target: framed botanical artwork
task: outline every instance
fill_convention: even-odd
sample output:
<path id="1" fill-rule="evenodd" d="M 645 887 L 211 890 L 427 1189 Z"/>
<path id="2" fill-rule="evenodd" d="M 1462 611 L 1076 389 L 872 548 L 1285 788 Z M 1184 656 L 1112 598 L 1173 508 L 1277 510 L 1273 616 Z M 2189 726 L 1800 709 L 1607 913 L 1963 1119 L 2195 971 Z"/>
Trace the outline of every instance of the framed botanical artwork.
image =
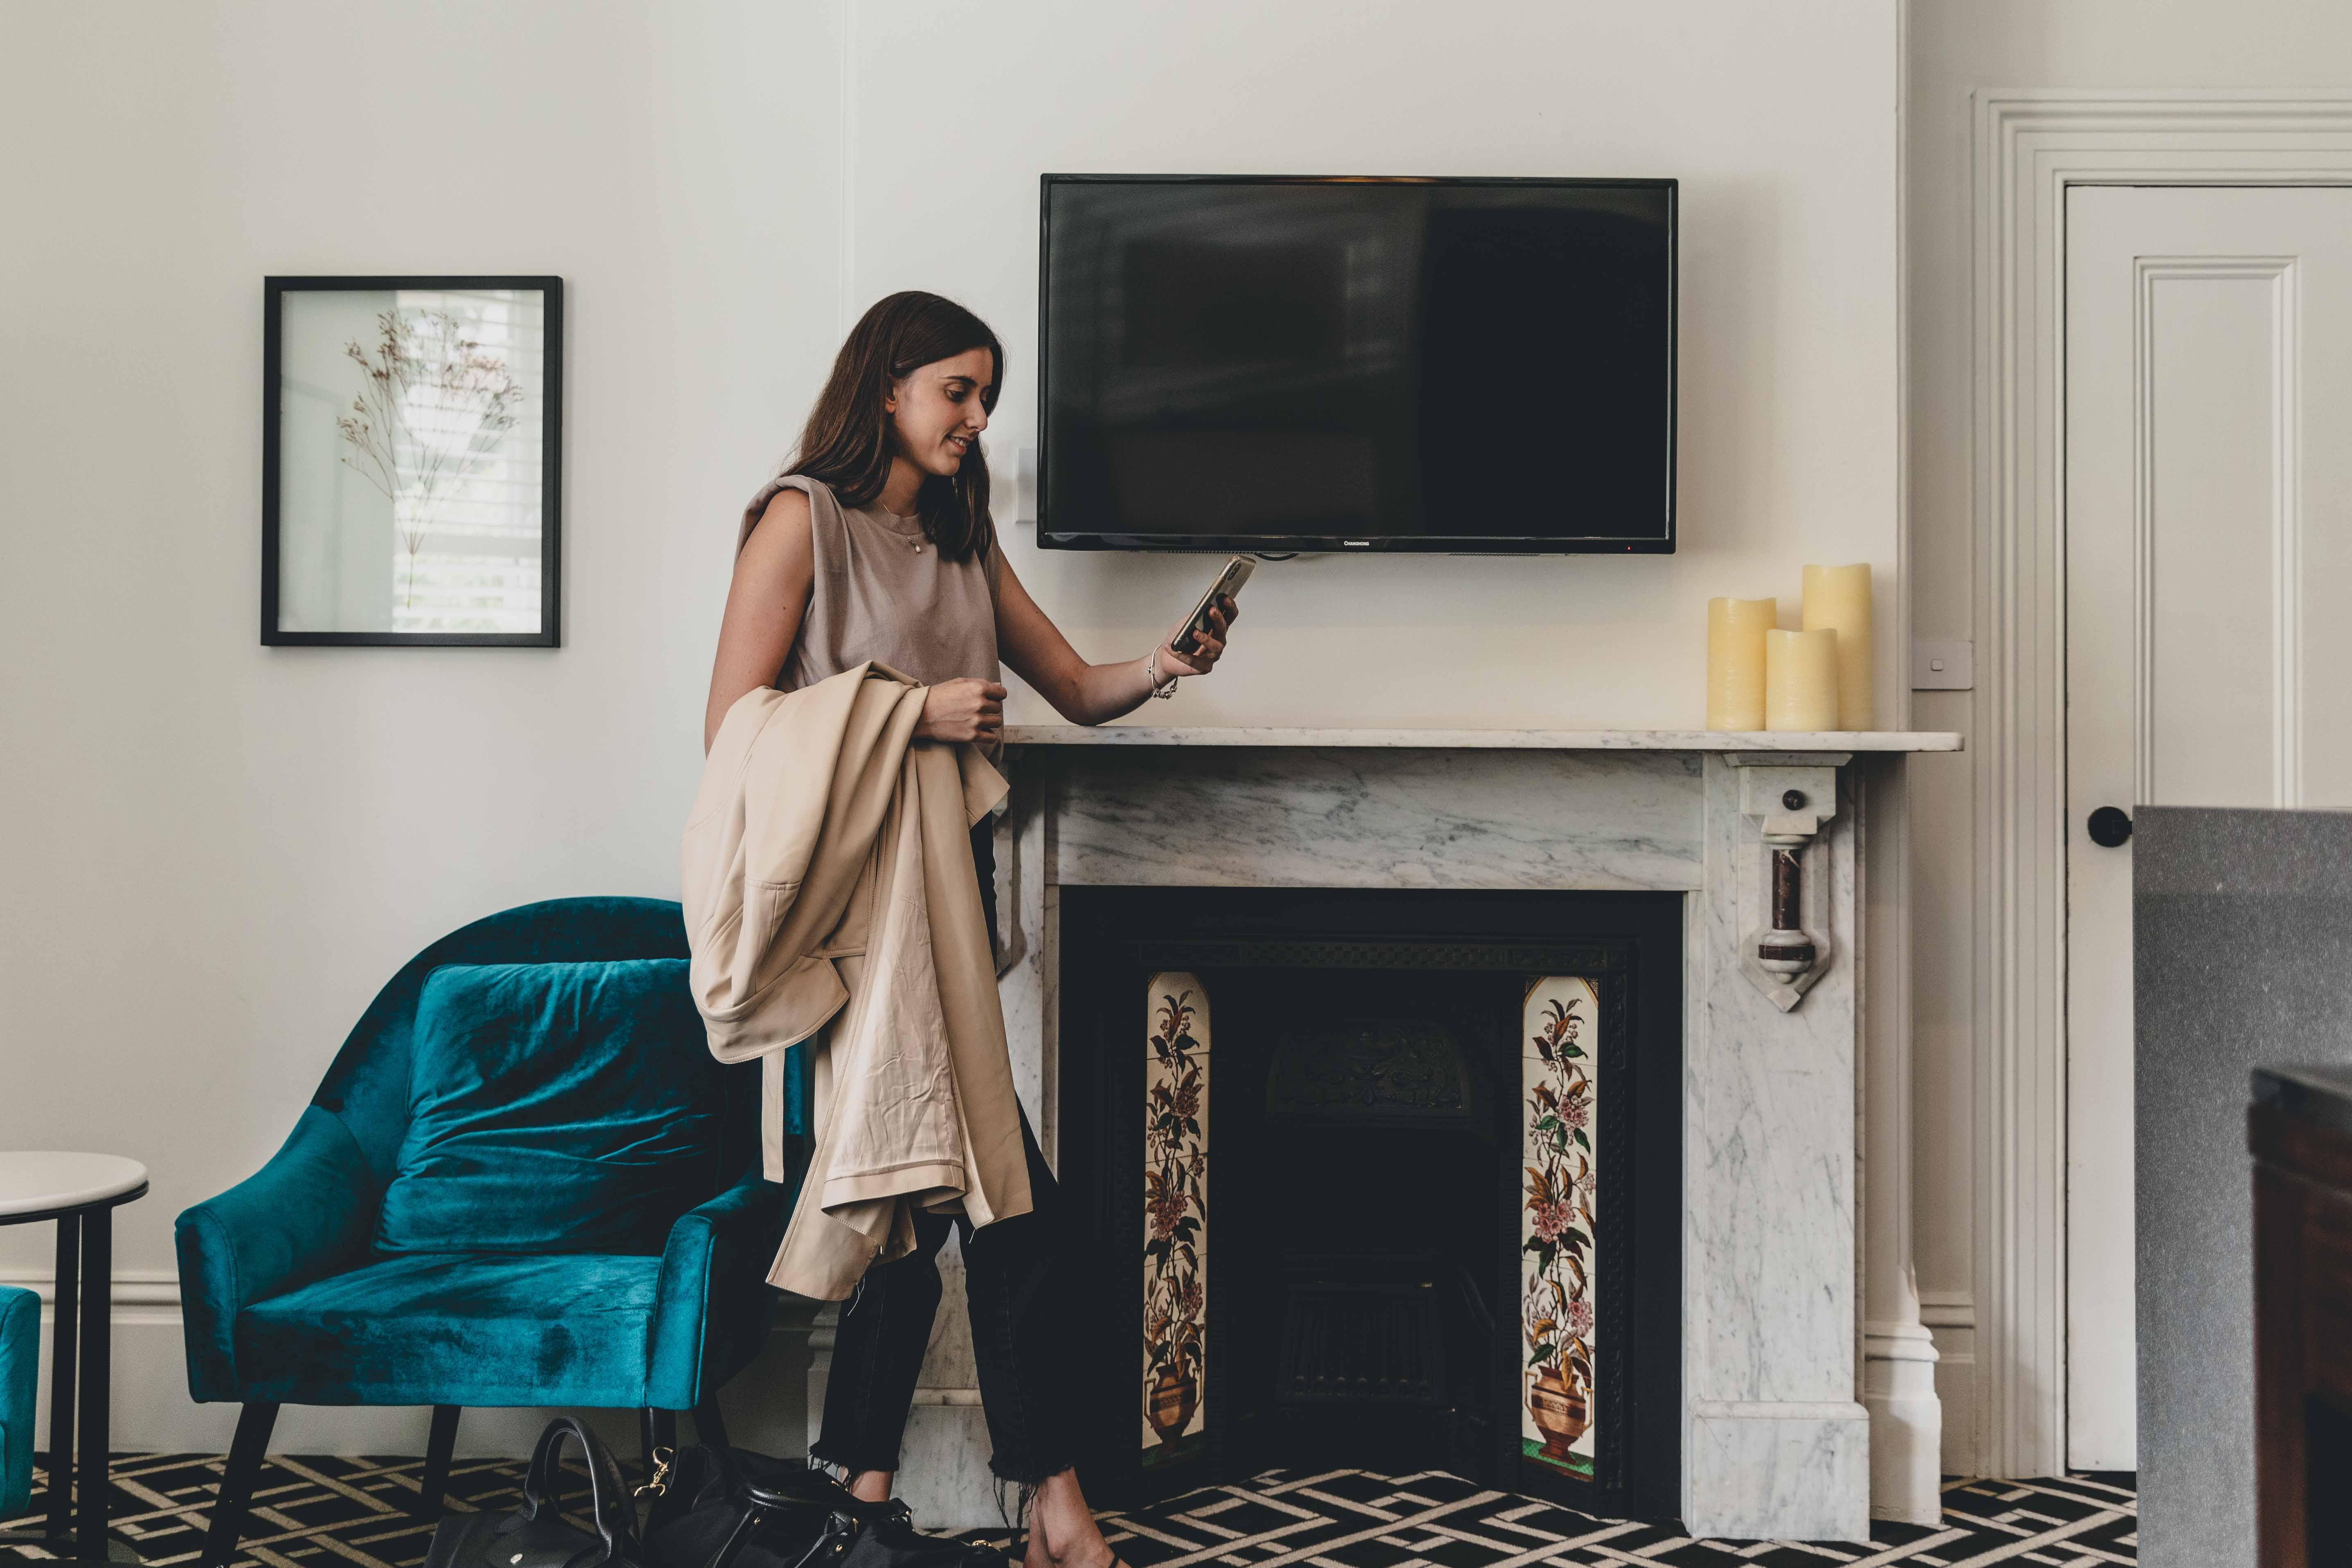
<path id="1" fill-rule="evenodd" d="M 559 646 L 562 280 L 553 277 L 274 277 L 266 279 L 261 639 L 264 646 Z"/>

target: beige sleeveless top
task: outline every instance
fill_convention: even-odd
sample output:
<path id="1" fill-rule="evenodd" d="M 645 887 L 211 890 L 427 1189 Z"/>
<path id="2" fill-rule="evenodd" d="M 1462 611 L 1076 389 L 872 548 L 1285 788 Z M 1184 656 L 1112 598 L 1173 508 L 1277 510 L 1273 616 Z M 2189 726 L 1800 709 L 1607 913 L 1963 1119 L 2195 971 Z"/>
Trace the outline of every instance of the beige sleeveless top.
<path id="1" fill-rule="evenodd" d="M 925 686 L 966 677 L 999 679 L 995 609 L 1001 558 L 992 543 L 983 555 L 959 563 L 947 560 L 923 534 L 919 520 L 873 507 L 844 509 L 825 482 L 791 474 L 765 485 L 746 509 L 739 534 L 738 552 L 776 494 L 789 487 L 809 495 L 814 565 L 811 597 L 797 637 L 773 684 L 780 691 L 796 691 L 869 659 L 883 662 Z"/>

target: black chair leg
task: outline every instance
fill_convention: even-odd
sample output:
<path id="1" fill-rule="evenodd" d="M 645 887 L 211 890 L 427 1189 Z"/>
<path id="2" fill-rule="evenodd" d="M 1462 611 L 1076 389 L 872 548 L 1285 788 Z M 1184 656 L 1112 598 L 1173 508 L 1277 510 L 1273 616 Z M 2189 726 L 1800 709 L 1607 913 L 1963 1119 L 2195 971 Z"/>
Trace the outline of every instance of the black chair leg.
<path id="1" fill-rule="evenodd" d="M 234 1558 L 279 1406 L 276 1402 L 259 1402 L 244 1405 L 213 1510 L 201 1562 L 203 1568 L 224 1568 Z"/>
<path id="2" fill-rule="evenodd" d="M 641 1407 L 639 1411 L 640 1437 L 644 1465 L 644 1479 L 648 1484 L 659 1472 L 656 1449 L 675 1456 L 678 1444 L 676 1412 L 652 1407 Z"/>
<path id="3" fill-rule="evenodd" d="M 653 1445 L 675 1452 L 678 1444 L 677 1412 L 666 1409 L 656 1408 L 646 1411 Z"/>
<path id="4" fill-rule="evenodd" d="M 730 1446 L 725 1425 L 719 1408 L 716 1391 L 705 1393 L 692 1412 L 698 1442 L 710 1447 L 725 1447 Z"/>
<path id="5" fill-rule="evenodd" d="M 418 1503 L 418 1513 L 427 1520 L 438 1520 L 442 1511 L 446 1490 L 452 1467 L 455 1442 L 462 1410 L 462 1406 L 437 1405 L 434 1407 Z"/>

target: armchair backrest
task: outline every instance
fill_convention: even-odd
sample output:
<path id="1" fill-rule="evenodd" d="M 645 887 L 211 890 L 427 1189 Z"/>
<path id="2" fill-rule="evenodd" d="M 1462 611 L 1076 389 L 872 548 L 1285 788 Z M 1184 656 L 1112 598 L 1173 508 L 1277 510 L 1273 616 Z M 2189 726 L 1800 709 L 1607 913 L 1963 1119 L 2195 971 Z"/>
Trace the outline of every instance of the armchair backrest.
<path id="1" fill-rule="evenodd" d="M 558 899 L 516 907 L 473 922 L 435 942 L 403 966 L 379 992 L 344 1042 L 313 1097 L 313 1105 L 338 1117 L 348 1127 L 375 1177 L 379 1194 L 396 1174 L 409 1126 L 418 1005 L 427 976 L 441 965 L 575 963 L 688 957 L 681 909 L 675 901 L 624 897 Z M 759 1066 L 751 1063 L 723 1069 L 725 1108 L 719 1165 L 721 1184 L 751 1167 L 759 1159 Z"/>

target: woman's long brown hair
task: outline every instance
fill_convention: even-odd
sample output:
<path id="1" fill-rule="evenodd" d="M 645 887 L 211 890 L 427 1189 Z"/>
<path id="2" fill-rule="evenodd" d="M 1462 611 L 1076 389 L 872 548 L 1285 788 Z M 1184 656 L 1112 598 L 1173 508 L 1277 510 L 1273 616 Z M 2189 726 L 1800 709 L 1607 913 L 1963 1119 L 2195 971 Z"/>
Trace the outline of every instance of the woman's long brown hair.
<path id="1" fill-rule="evenodd" d="M 884 405 L 896 383 L 921 367 L 981 347 L 990 351 L 995 369 L 982 394 L 983 407 L 992 411 L 1004 376 L 1004 352 L 992 331 L 967 309 L 937 294 L 911 290 L 888 295 L 869 309 L 844 342 L 785 472 L 823 480 L 845 507 L 864 507 L 877 499 L 890 472 L 892 420 Z M 919 491 L 917 510 L 926 536 L 948 560 L 962 561 L 985 552 L 995 542 L 988 501 L 988 471 L 980 442 L 974 439 L 952 479 L 927 474 Z"/>

